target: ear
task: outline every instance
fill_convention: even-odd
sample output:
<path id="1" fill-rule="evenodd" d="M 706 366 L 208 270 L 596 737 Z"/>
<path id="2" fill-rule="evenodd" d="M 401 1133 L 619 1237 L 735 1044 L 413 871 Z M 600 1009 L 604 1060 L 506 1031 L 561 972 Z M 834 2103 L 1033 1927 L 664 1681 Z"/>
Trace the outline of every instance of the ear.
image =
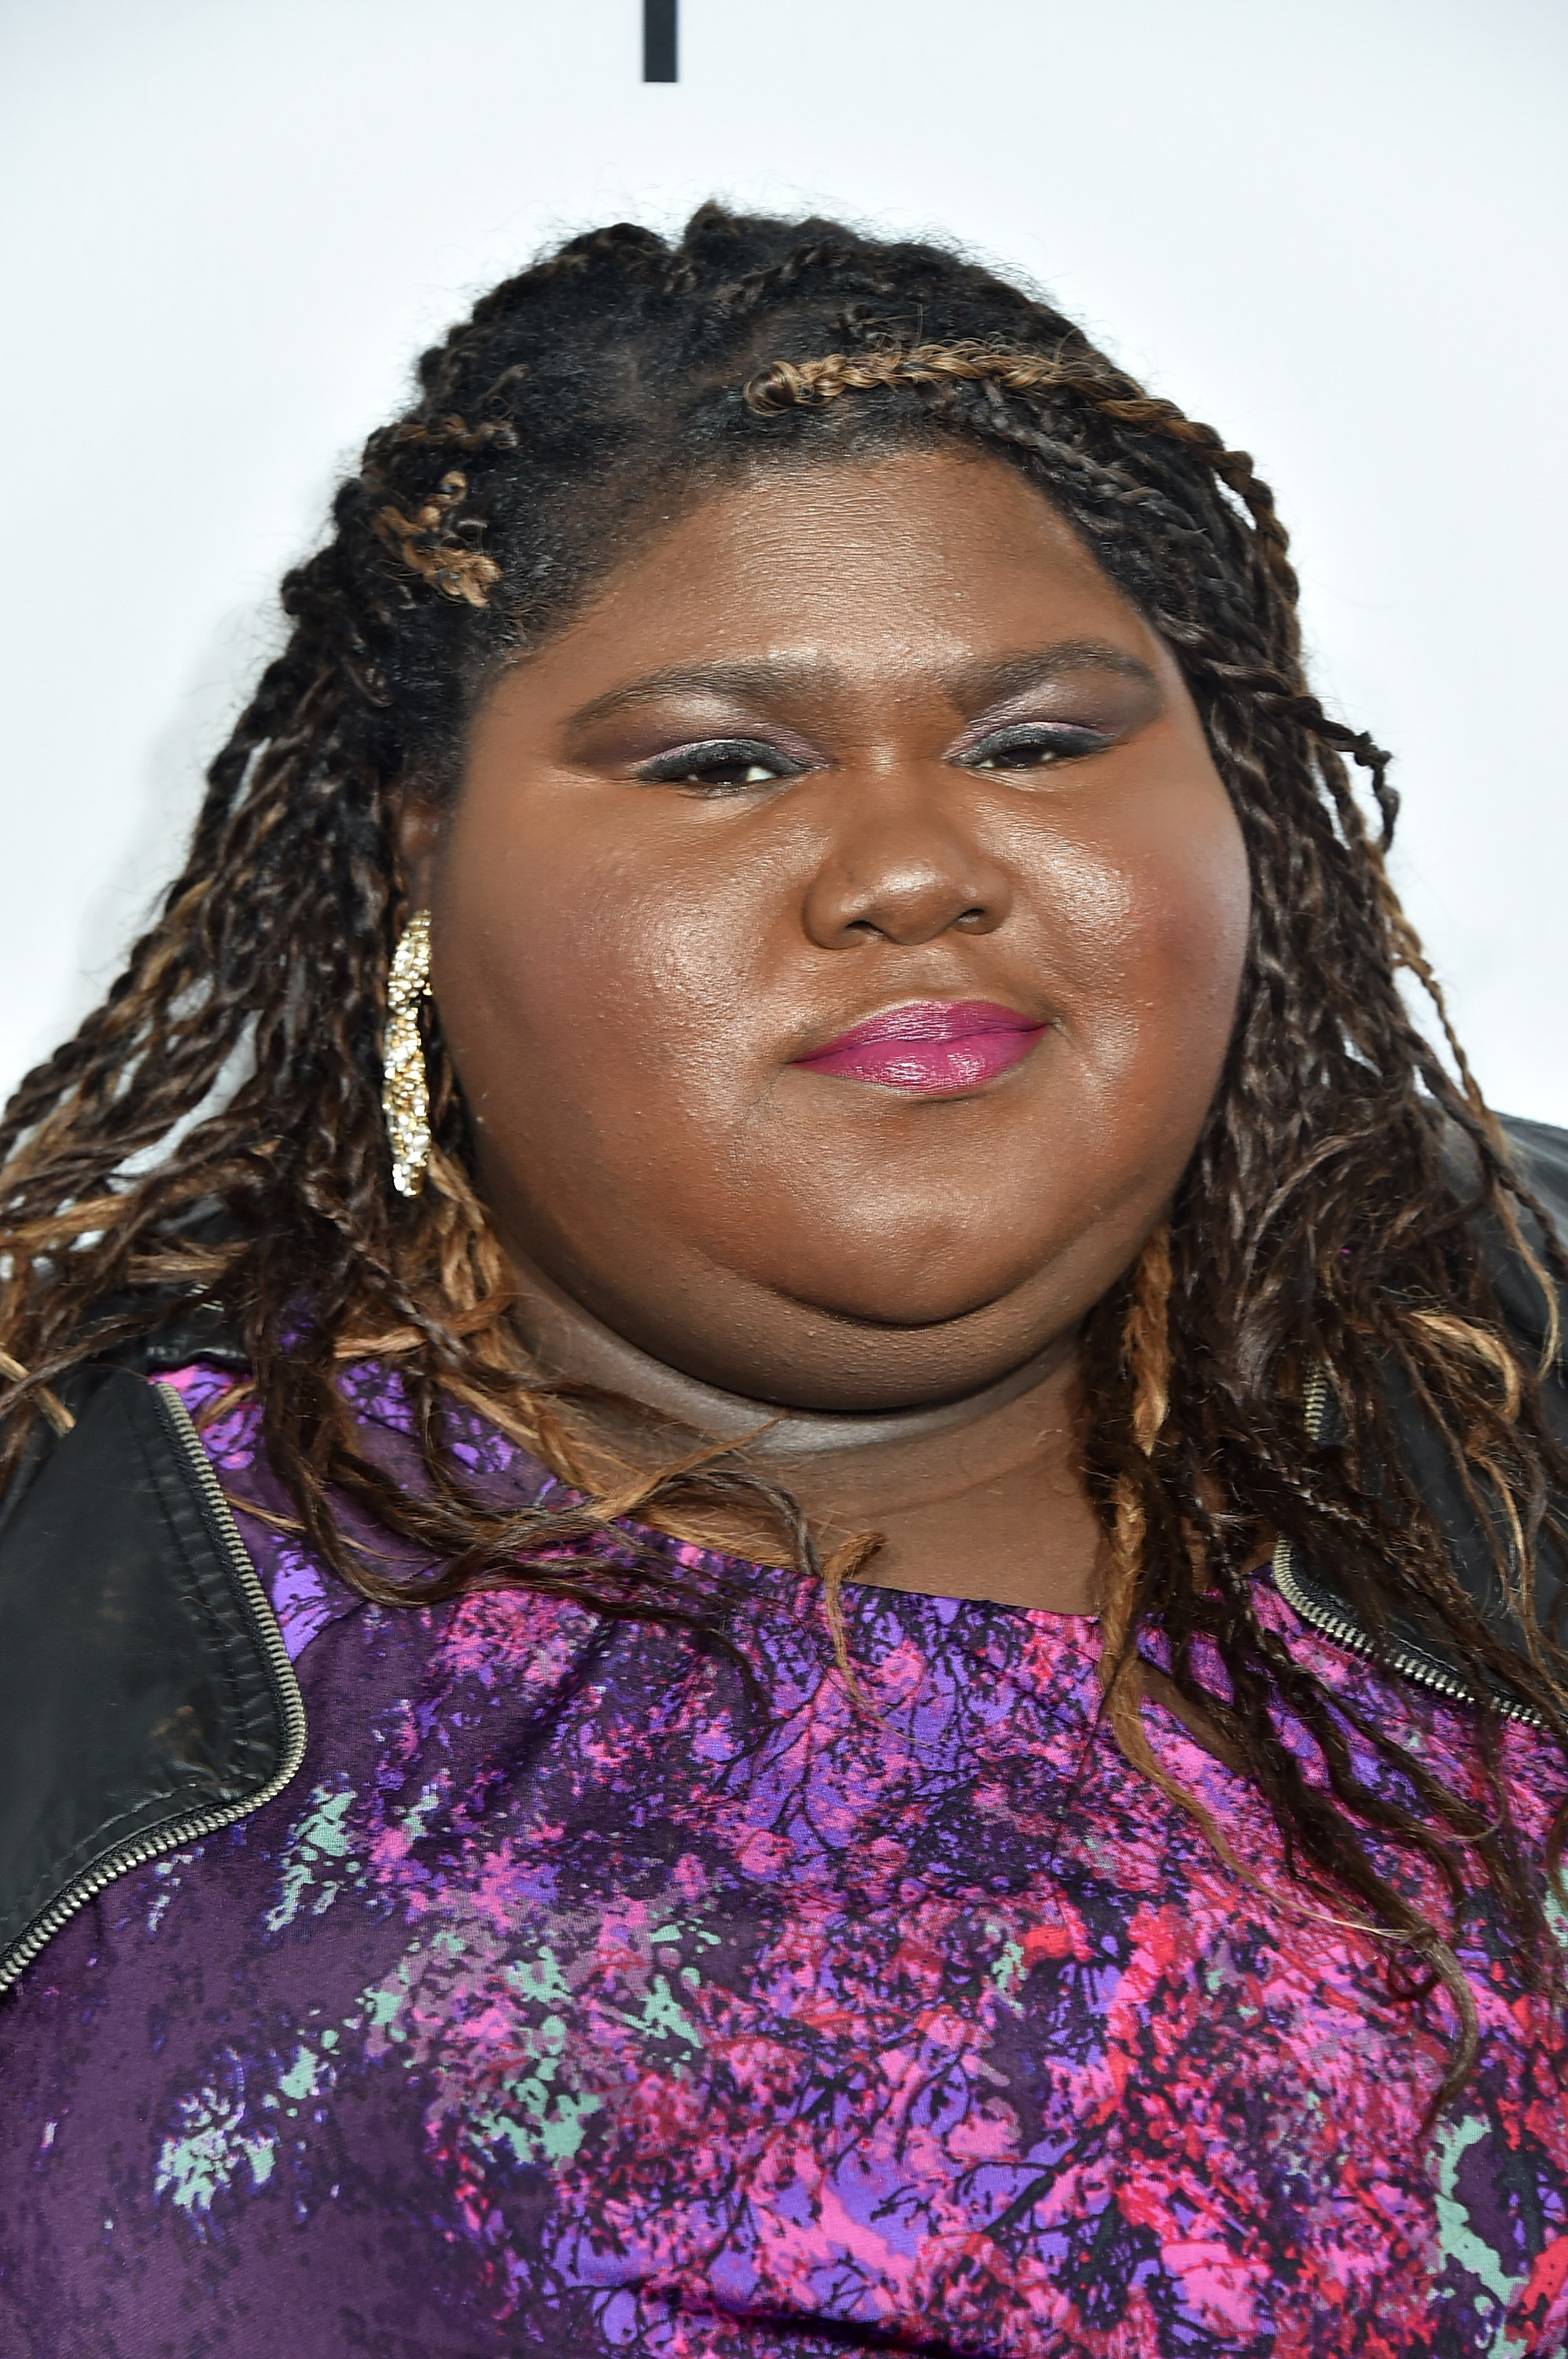
<path id="1" fill-rule="evenodd" d="M 415 785 L 409 786 L 397 821 L 396 832 L 399 864 L 412 909 L 430 908 L 442 826 L 442 811 Z"/>

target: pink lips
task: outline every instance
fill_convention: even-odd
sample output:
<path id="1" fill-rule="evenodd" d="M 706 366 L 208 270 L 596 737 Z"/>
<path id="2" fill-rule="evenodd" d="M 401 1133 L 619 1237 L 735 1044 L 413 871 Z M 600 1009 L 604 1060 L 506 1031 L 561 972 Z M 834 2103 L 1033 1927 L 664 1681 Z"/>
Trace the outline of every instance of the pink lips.
<path id="1" fill-rule="evenodd" d="M 808 1071 L 872 1082 L 913 1093 L 955 1093 L 979 1087 L 1025 1057 L 1046 1027 L 1001 1005 L 980 1001 L 907 1003 L 861 1023 L 797 1062 Z"/>

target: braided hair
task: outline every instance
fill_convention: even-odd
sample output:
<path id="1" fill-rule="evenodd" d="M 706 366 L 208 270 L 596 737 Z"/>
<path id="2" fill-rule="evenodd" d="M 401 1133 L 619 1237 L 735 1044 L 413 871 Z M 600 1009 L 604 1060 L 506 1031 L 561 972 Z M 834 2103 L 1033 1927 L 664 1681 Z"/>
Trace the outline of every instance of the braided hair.
<path id="1" fill-rule="evenodd" d="M 394 829 L 406 793 L 438 801 L 459 786 L 465 724 L 491 680 L 561 625 L 655 516 L 738 473 L 958 446 L 1013 467 L 1045 495 L 1176 654 L 1240 824 L 1251 869 L 1252 930 L 1228 1062 L 1170 1218 L 1083 1329 L 1084 1479 L 1106 1533 L 1103 1675 L 1108 1720 L 1133 1766 L 1198 1811 L 1159 1766 L 1138 1715 L 1140 1647 L 1153 1647 L 1273 1811 L 1293 1875 L 1386 1938 L 1391 1987 L 1414 1998 L 1443 1984 L 1460 2021 L 1440 2102 L 1473 2062 L 1475 2014 L 1454 1940 L 1477 1876 L 1505 1910 L 1540 1995 L 1561 1995 L 1542 1891 L 1559 1875 L 1568 1810 L 1533 1864 L 1508 1809 L 1497 1712 L 1477 1709 L 1474 1790 L 1450 1791 L 1398 1737 L 1325 1691 L 1258 1620 L 1247 1575 L 1264 1533 L 1301 1548 L 1378 1631 L 1401 1616 L 1443 1645 L 1485 1699 L 1502 1680 L 1568 1753 L 1568 1655 L 1537 1619 L 1517 1562 L 1564 1549 L 1563 1465 L 1543 1416 L 1538 1372 L 1509 1338 L 1476 1236 L 1500 1227 L 1541 1279 L 1555 1349 L 1554 1287 L 1568 1262 L 1483 1102 L 1384 866 L 1398 809 L 1383 751 L 1326 713 L 1306 683 L 1287 536 L 1248 458 L 1121 371 L 1050 305 L 937 245 L 870 241 L 830 222 L 745 218 L 706 204 L 676 244 L 625 223 L 578 237 L 497 288 L 424 359 L 408 414 L 376 432 L 333 502 L 332 537 L 282 584 L 291 633 L 213 764 L 186 864 L 101 1007 L 21 1084 L 0 1124 L 0 1367 L 9 1375 L 1 1475 L 72 1367 L 145 1332 L 194 1290 L 221 1302 L 242 1334 L 270 1455 L 310 1541 L 361 1592 L 390 1606 L 511 1583 L 712 1635 L 712 1605 L 686 1595 L 671 1552 L 627 1537 L 626 1517 L 688 1531 L 741 1490 L 765 1502 L 799 1561 L 824 1574 L 833 1648 L 854 1690 L 841 1584 L 866 1550 L 822 1564 L 789 1494 L 701 1449 L 649 1474 L 590 1458 L 571 1393 L 530 1366 L 511 1320 L 506 1268 L 473 1183 L 463 1109 L 432 1007 L 423 1016 L 434 1143 L 427 1187 L 411 1203 L 392 1190 L 380 1101 L 389 962 L 408 910 Z M 1488 1624 L 1455 1577 L 1435 1516 L 1403 1470 L 1387 1398 L 1390 1371 L 1441 1435 L 1519 1610 L 1522 1646 Z M 492 1416 L 576 1485 L 551 1506 L 501 1510 L 473 1496 L 451 1444 L 455 1413 Z M 398 1369 L 429 1482 L 404 1493 L 357 1449 L 343 1364 L 373 1355 Z M 349 1496 L 442 1567 L 411 1593 L 344 1541 L 332 1499 Z M 1377 1865 L 1369 1836 L 1433 1872 L 1453 1903 L 1445 1929 Z M 1336 1402 L 1344 1440 L 1315 1444 L 1302 1415 L 1313 1369 Z M 1406 1010 L 1401 968 L 1428 993 L 1454 1071 Z M 1281 1703 L 1314 1741 L 1322 1775 L 1309 1777 L 1273 1718 Z"/>

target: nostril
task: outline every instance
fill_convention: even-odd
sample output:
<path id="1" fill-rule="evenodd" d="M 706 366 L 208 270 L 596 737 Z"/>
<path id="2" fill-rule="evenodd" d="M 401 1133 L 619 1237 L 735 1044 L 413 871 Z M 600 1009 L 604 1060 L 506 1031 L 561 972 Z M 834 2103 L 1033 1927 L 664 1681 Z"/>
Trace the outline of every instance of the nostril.
<path id="1" fill-rule="evenodd" d="M 871 939 L 908 944 L 927 942 L 955 929 L 975 935 L 991 932 L 1006 919 L 1012 899 L 1007 875 L 998 869 L 993 882 L 969 847 L 940 842 L 929 846 L 897 840 L 838 847 L 811 885 L 801 911 L 809 935 L 824 947 L 847 947 Z"/>

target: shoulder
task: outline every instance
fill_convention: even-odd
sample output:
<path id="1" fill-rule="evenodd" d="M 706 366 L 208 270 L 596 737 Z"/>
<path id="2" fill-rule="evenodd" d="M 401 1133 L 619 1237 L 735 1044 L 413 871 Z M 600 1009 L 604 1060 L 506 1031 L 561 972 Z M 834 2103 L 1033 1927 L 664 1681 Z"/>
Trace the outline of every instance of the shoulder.
<path id="1" fill-rule="evenodd" d="M 1557 1216 L 1568 1215 L 1568 1129 L 1523 1117 L 1504 1116 L 1501 1126 L 1532 1182 Z"/>
<path id="2" fill-rule="evenodd" d="M 1521 1180 L 1551 1221 L 1558 1244 L 1568 1250 L 1568 1130 L 1524 1118 L 1504 1117 L 1501 1124 Z M 1482 1230 L 1488 1267 L 1506 1319 L 1519 1339 L 1539 1352 L 1547 1335 L 1546 1304 L 1540 1285 L 1510 1242 L 1488 1223 Z M 1568 1284 L 1559 1274 L 1556 1288 L 1561 1337 L 1555 1371 L 1558 1386 L 1568 1386 Z M 1547 1242 L 1540 1218 L 1527 1208 L 1520 1224 L 1532 1249 L 1541 1256 Z"/>
<path id="3" fill-rule="evenodd" d="M 273 1615 L 179 1391 L 157 1377 L 157 1350 L 150 1367 L 93 1363 L 62 1388 L 74 1425 L 37 1451 L 12 1484 L 0 1522 L 0 1990 L 10 1982 L 65 1919 L 127 1865 L 204 1835 L 246 1813 L 291 1777 L 303 1750 L 303 1715 L 297 1685 Z"/>

